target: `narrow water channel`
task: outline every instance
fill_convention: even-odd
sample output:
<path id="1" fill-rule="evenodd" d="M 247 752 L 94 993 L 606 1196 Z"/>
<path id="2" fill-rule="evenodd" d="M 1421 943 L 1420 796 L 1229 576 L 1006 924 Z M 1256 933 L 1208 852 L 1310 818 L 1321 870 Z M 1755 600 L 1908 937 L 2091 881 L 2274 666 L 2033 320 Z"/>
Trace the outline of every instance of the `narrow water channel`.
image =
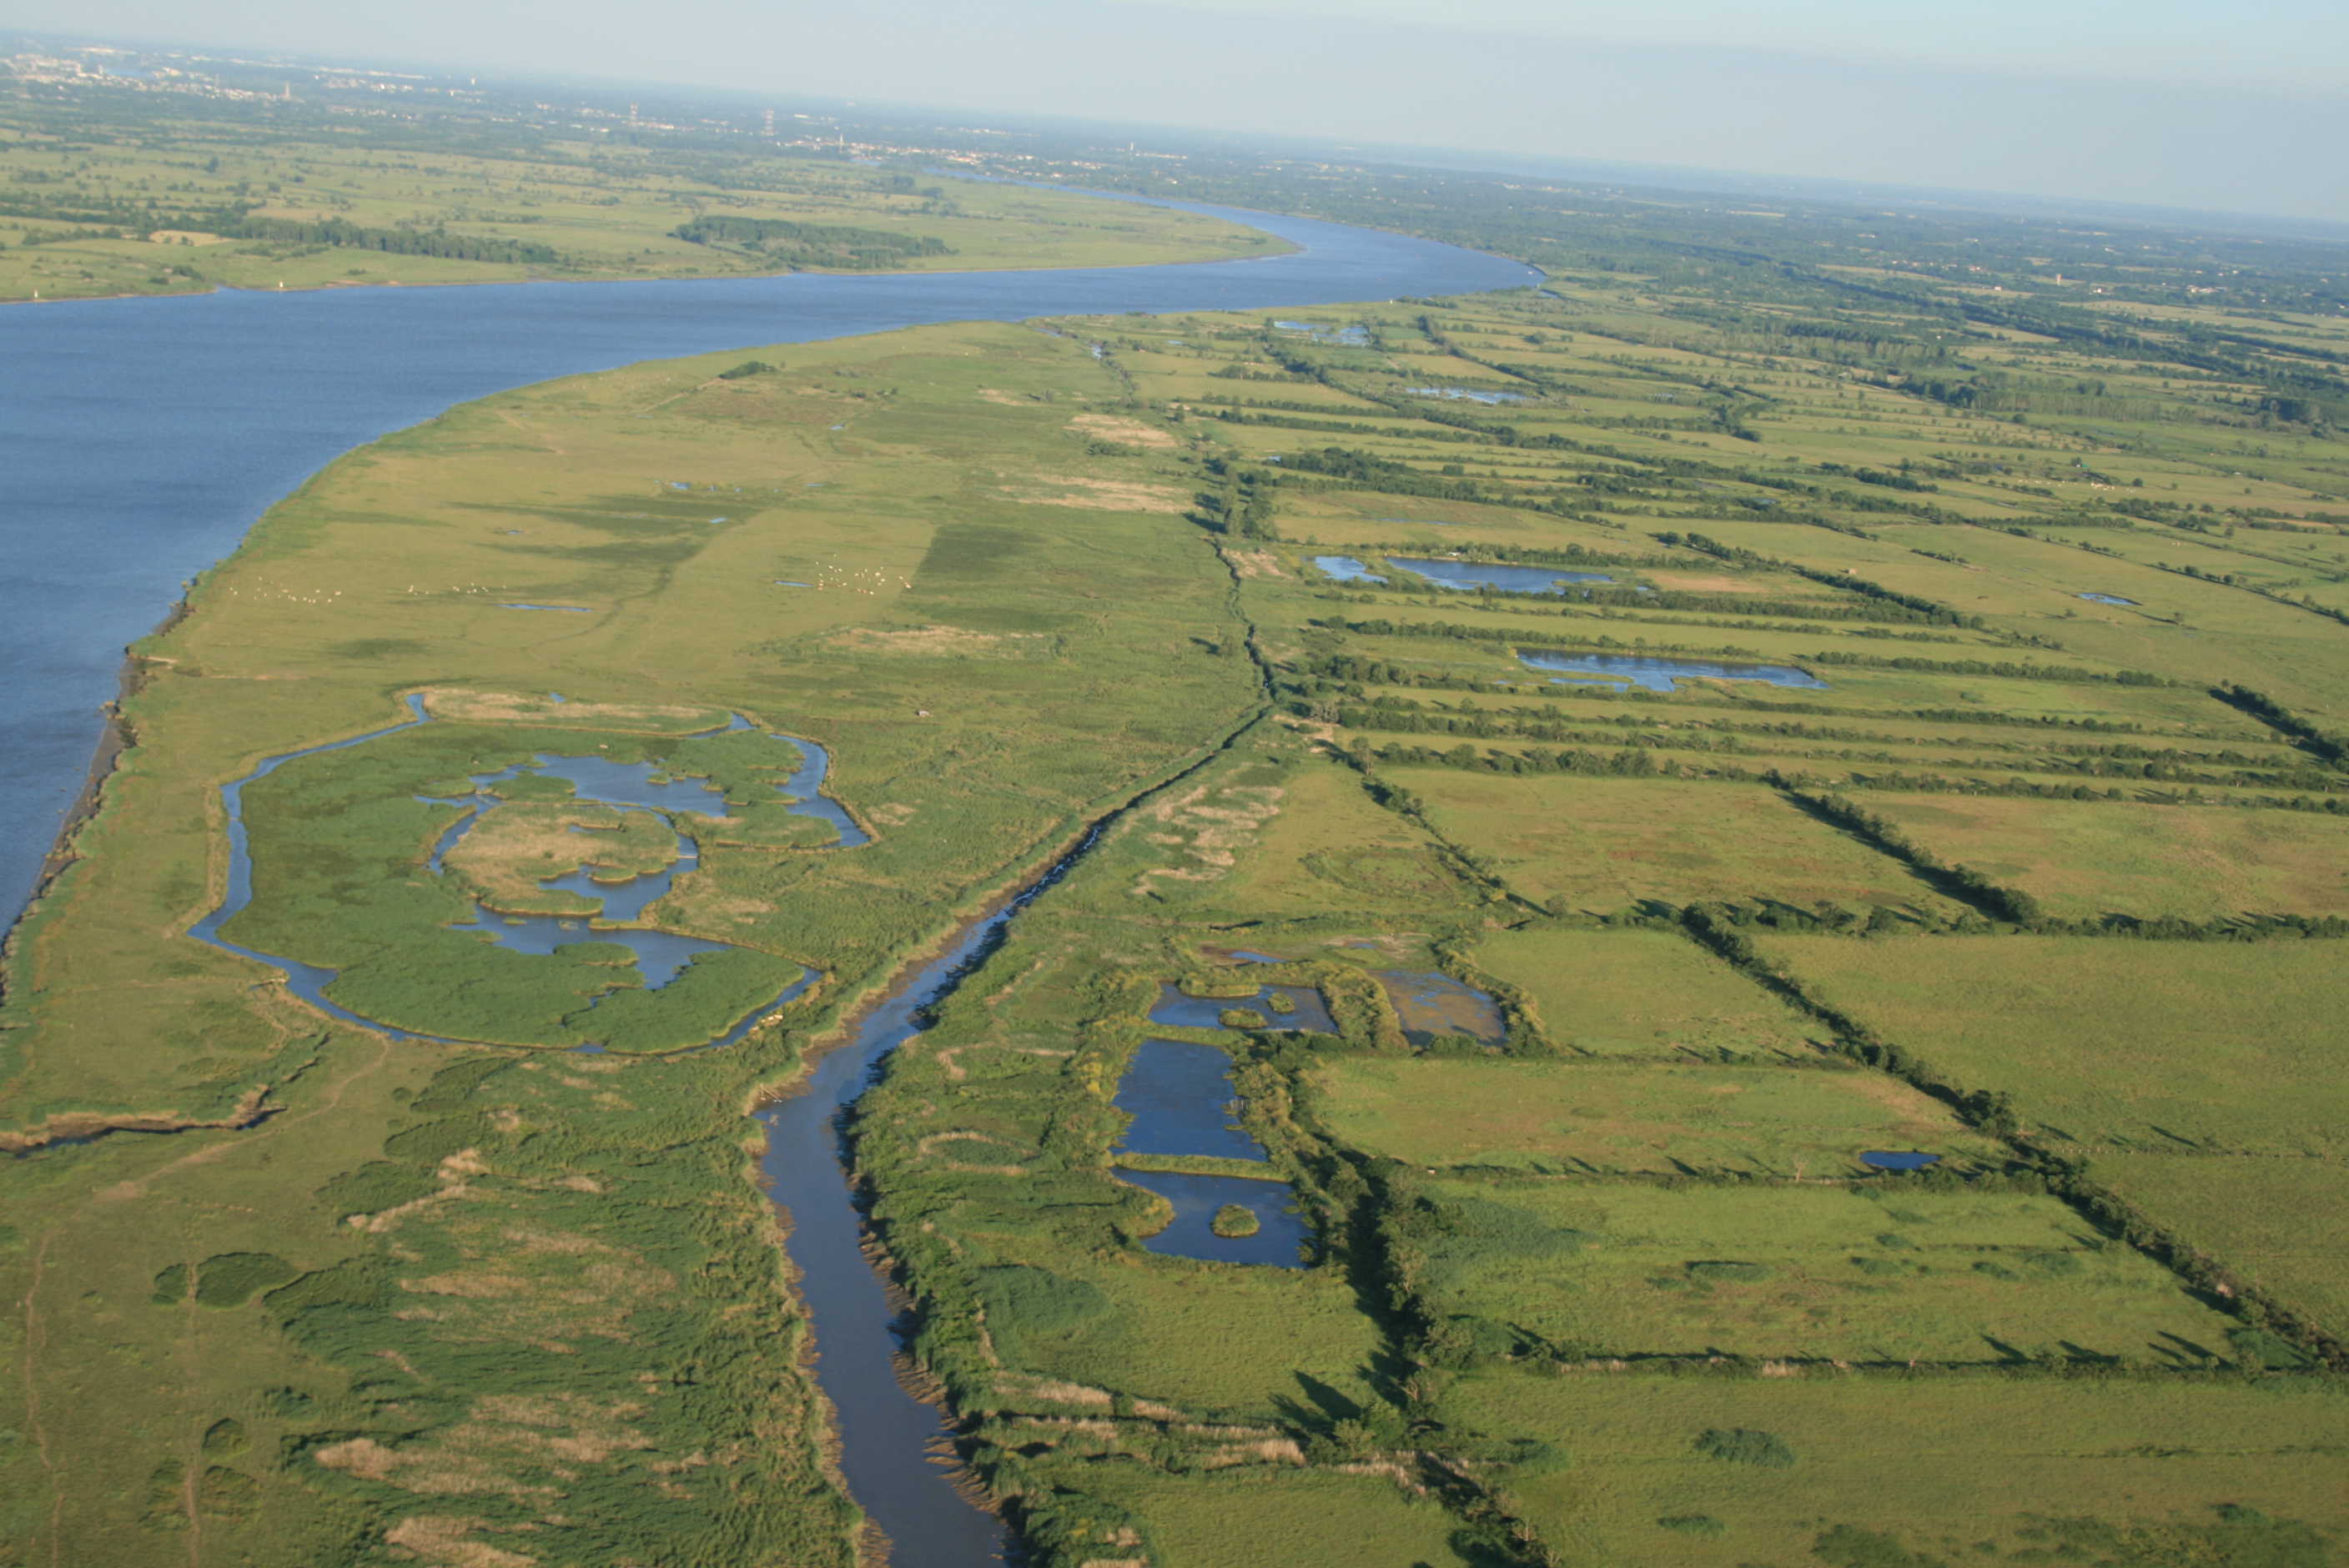
<path id="1" fill-rule="evenodd" d="M 1000 1562 L 1006 1551 L 1006 1528 L 959 1491 L 943 1458 L 947 1430 L 942 1411 L 915 1398 L 898 1379 L 904 1330 L 881 1279 L 863 1251 L 864 1225 L 845 1166 L 843 1116 L 874 1082 L 888 1052 L 928 1024 L 927 1015 L 995 950 L 1012 919 L 1091 850 L 1102 830 L 1099 828 L 999 910 L 964 931 L 947 948 L 899 982 L 861 1017 L 850 1040 L 815 1060 L 811 1074 L 792 1094 L 758 1112 L 768 1140 L 761 1171 L 790 1229 L 785 1247 L 799 1274 L 799 1289 L 813 1328 L 817 1380 L 835 1408 L 841 1440 L 841 1467 L 852 1496 L 889 1538 L 893 1568 L 962 1568 Z"/>

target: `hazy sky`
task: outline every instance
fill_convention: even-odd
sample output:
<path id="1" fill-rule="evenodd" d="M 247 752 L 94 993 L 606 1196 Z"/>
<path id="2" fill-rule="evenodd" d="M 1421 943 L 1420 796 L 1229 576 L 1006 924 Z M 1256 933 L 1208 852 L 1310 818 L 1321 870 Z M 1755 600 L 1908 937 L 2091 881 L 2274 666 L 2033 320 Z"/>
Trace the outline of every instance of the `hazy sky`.
<path id="1" fill-rule="evenodd" d="M 501 70 L 574 72 L 992 111 L 1060 115 L 1795 175 L 1817 176 L 2349 219 L 2349 5 L 2341 0 L 1993 0 L 1924 5 L 1899 0 L 1654 0 L 1643 6 L 1557 0 L 1042 0 L 949 5 L 938 0 L 406 0 L 382 6 L 324 5 L 314 0 L 80 0 L 70 13 L 0 0 L 0 21 L 25 27 L 400 58 Z"/>

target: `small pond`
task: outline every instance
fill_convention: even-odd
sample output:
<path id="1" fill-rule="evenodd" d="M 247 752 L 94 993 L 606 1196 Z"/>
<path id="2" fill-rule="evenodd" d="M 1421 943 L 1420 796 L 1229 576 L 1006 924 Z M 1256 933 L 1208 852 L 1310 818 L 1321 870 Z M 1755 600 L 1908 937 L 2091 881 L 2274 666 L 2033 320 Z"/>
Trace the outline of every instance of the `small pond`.
<path id="1" fill-rule="evenodd" d="M 1488 406 L 1527 402 L 1527 395 L 1515 392 L 1454 387 L 1414 387 L 1404 388 L 1411 395 L 1475 402 Z"/>
<path id="2" fill-rule="evenodd" d="M 580 606 L 543 604 L 526 603 L 503 603 L 499 607 L 516 610 L 565 613 L 589 613 L 587 607 Z"/>
<path id="3" fill-rule="evenodd" d="M 1141 1243 L 1146 1251 L 1202 1260 L 1303 1269 L 1304 1251 L 1313 1233 L 1304 1215 L 1290 1212 L 1295 1199 L 1288 1183 L 1183 1173 L 1119 1171 L 1119 1179 L 1160 1195 L 1172 1202 L 1175 1215 L 1169 1226 Z M 1225 1204 L 1238 1204 L 1257 1214 L 1260 1229 L 1247 1237 L 1220 1237 L 1211 1228 L 1215 1212 Z"/>
<path id="4" fill-rule="evenodd" d="M 1592 678 L 1566 684 L 1610 684 L 1619 679 L 1658 693 L 1673 691 L 1677 680 L 1697 678 L 1760 682 L 1785 687 L 1826 689 L 1828 683 L 1792 666 L 1710 661 L 1646 655 L 1572 655 L 1548 651 L 1520 649 L 1517 657 L 1531 668 L 1576 674 Z"/>
<path id="5" fill-rule="evenodd" d="M 1352 346 L 1368 346 L 1371 341 L 1367 329 L 1360 325 L 1337 326 L 1286 320 L 1276 320 L 1275 326 L 1283 331 L 1304 334 L 1316 341 Z"/>
<path id="6" fill-rule="evenodd" d="M 2138 604 L 2137 601 L 2116 595 L 2100 593 L 2080 593 L 2076 596 L 2084 600 L 2111 605 L 2133 607 Z"/>
<path id="7" fill-rule="evenodd" d="M 1195 997 L 1170 983 L 1162 983 L 1160 997 L 1148 1015 L 1150 1023 L 1211 1029 L 1223 1027 L 1219 1016 L 1226 1010 L 1251 1009 L 1266 1018 L 1270 1028 L 1337 1033 L 1337 1027 L 1319 992 L 1315 987 L 1298 985 L 1265 985 L 1251 995 L 1226 997 Z M 1277 1011 L 1269 1003 L 1276 994 L 1286 997 L 1293 1005 L 1290 1011 Z"/>
<path id="8" fill-rule="evenodd" d="M 1435 1035 L 1463 1035 L 1494 1045 L 1506 1038 L 1506 1020 L 1493 996 L 1440 972 L 1386 971 L 1375 975 L 1389 995 L 1407 1037 L 1414 1039 Z"/>
<path id="9" fill-rule="evenodd" d="M 1267 1158 L 1263 1147 L 1236 1122 L 1239 1102 L 1232 1076 L 1233 1059 L 1215 1046 L 1148 1038 L 1141 1044 L 1116 1089 L 1115 1105 L 1133 1118 L 1118 1148 L 1136 1153 L 1206 1156 L 1257 1161 Z"/>
<path id="10" fill-rule="evenodd" d="M 1611 575 L 1549 567 L 1533 567 L 1396 556 L 1388 558 L 1392 564 L 1415 573 L 1442 587 L 1455 589 L 1475 589 L 1487 586 L 1505 591 L 1532 593 L 1562 593 L 1569 583 L 1614 583 Z"/>
<path id="11" fill-rule="evenodd" d="M 1311 558 L 1311 565 L 1327 576 L 1339 582 L 1362 582 L 1383 583 L 1388 580 L 1384 575 L 1374 573 L 1361 562 L 1350 557 L 1337 555 L 1318 555 Z"/>
<path id="12" fill-rule="evenodd" d="M 1906 1151 L 1868 1150 L 1858 1156 L 1862 1164 L 1881 1171 L 1908 1171 L 1924 1169 L 1940 1161 L 1941 1155 L 1912 1150 Z"/>

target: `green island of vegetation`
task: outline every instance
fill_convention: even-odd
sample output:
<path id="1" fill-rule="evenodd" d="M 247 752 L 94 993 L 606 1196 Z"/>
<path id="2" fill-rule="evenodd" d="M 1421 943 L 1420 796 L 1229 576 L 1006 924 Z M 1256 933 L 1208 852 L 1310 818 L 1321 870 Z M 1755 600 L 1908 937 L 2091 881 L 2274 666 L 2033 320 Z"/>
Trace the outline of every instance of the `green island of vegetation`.
<path id="1" fill-rule="evenodd" d="M 854 1564 L 864 1548 L 747 1123 L 904 964 L 1107 822 L 856 1103 L 848 1147 L 962 1470 L 1044 1565 L 1920 1568 L 1957 1562 L 2322 1568 L 2349 1541 L 2349 630 L 2341 326 L 2286 304 L 2163 304 L 2043 285 L 2027 241 L 1971 252 L 2006 286 L 1730 252 L 1671 211 L 1596 220 L 1540 290 L 1309 310 L 955 326 L 637 366 L 471 403 L 345 458 L 277 507 L 135 655 L 131 748 L 8 953 L 0 1114 L 10 1165 L 5 1562 Z M 1177 1254 L 1153 1179 L 1285 1183 L 1307 1238 L 1299 1267 Z M 656 989 L 595 942 L 525 955 L 474 918 L 587 918 L 626 874 L 676 872 L 642 923 L 717 949 Z M 1237 1111 L 1195 1150 L 1135 1152 L 1120 1091 L 1146 1040 L 1221 1051 Z M 409 1038 L 305 1003 L 273 966 L 188 937 L 230 887 L 222 790 L 267 758 L 388 728 L 415 698 L 431 722 L 284 766 L 243 795 L 255 890 L 225 938 L 338 973 L 327 998 Z M 709 783 L 697 812 L 613 806 L 527 768 L 436 868 L 460 792 L 541 756 Z M 781 804 L 781 735 L 821 743 L 860 846 Z M 1464 179 L 1423 227 L 1506 246 L 1516 212 Z M 1850 222 L 1775 227 L 1842 257 Z M 1247 1239 L 1258 1212 L 1216 1204 L 1213 1235 Z"/>

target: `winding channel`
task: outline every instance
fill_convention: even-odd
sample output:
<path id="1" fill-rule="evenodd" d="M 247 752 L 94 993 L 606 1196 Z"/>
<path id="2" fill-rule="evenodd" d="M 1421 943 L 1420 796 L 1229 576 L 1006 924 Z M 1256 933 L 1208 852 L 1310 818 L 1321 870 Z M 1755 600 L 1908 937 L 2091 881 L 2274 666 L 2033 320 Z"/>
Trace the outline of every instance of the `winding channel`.
<path id="1" fill-rule="evenodd" d="M 963 320 L 1295 307 L 1532 286 L 1540 275 L 1517 263 L 1392 233 L 1188 203 L 1157 202 L 1264 229 L 1300 247 L 1287 255 L 1240 262 L 1015 272 L 354 289 L 57 303 L 0 312 L 0 462 L 12 480 L 0 540 L 10 570 L 0 581 L 0 725 L 13 743 L 0 754 L 0 920 L 16 918 L 84 778 L 127 644 L 151 628 L 193 574 L 231 551 L 259 512 L 343 452 L 464 401 L 534 382 L 646 360 Z M 842 1470 L 855 1499 L 891 1540 L 896 1568 L 979 1568 L 1005 1553 L 1003 1525 L 963 1496 L 942 1462 L 943 1418 L 899 1383 L 897 1314 L 864 1251 L 864 1229 L 842 1159 L 840 1118 L 871 1083 L 883 1059 L 999 943 L 1009 922 L 1092 847 L 1102 828 L 880 997 L 791 1096 L 759 1111 L 769 1136 L 761 1169 L 791 1226 L 788 1246 L 819 1349 L 816 1376 L 838 1414 Z M 217 929 L 251 898 L 251 869 L 239 808 L 243 786 L 305 751 L 272 758 L 226 789 L 233 857 L 229 900 L 191 934 L 226 946 Z M 350 1021 L 321 995 L 334 972 L 248 953 L 287 972 L 297 991 Z M 817 780 L 802 775 L 785 792 L 818 802 Z"/>

